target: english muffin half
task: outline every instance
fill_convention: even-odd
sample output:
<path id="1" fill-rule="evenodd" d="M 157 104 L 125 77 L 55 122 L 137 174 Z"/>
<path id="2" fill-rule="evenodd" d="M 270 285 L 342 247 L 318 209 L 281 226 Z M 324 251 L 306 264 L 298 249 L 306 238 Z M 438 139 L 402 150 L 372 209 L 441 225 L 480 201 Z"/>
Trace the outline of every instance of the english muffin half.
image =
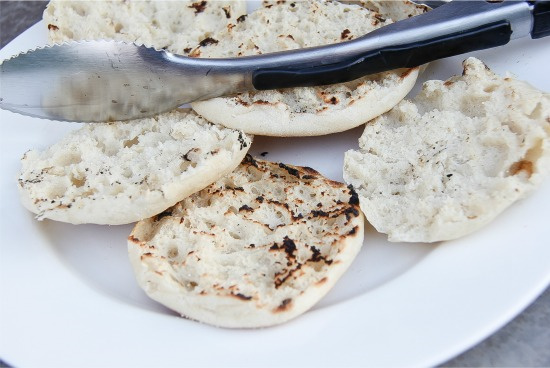
<path id="1" fill-rule="evenodd" d="M 242 132 L 212 124 L 189 109 L 162 114 L 155 117 L 123 122 L 86 124 L 81 128 L 68 134 L 57 143 L 43 151 L 29 150 L 22 159 L 22 168 L 18 178 L 21 200 L 25 207 L 36 214 L 38 219 L 50 219 L 69 223 L 126 224 L 150 217 L 166 209 L 185 197 L 208 186 L 239 165 L 251 145 L 251 138 Z"/>
<path id="2" fill-rule="evenodd" d="M 313 169 L 256 160 L 249 155 L 237 169 L 203 190 L 188 197 L 163 213 L 138 223 L 129 237 L 129 255 L 138 283 L 150 297 L 188 318 L 217 326 L 250 328 L 274 325 L 290 320 L 309 309 L 329 291 L 355 258 L 363 243 L 364 221 L 355 192 L 343 184 L 326 179 Z"/>
<path id="3" fill-rule="evenodd" d="M 360 149 L 346 152 L 343 178 L 358 191 L 361 206 L 368 220 L 380 232 L 387 233 L 390 241 L 432 242 L 457 238 L 472 232 L 487 224 L 513 203 L 536 189 L 550 170 L 550 96 L 510 76 L 499 77 L 478 59 L 470 58 L 464 62 L 464 74 L 445 81 L 427 81 L 415 100 L 402 102 L 389 112 L 367 124 L 359 143 Z"/>
<path id="4" fill-rule="evenodd" d="M 418 68 L 396 70 L 369 76 L 347 83 L 318 87 L 295 88 L 241 93 L 234 96 L 217 98 L 192 103 L 192 108 L 211 121 L 253 134 L 275 136 L 313 136 L 343 131 L 357 126 L 387 111 L 405 97 L 415 84 L 418 74 Z M 247 16 L 243 16 L 224 30 L 214 34 L 189 54 L 195 57 L 237 57 L 337 43 L 351 40 L 397 20 L 362 6 L 329 1 L 316 0 L 312 1 L 283 1 L 271 2 Z M 409 2 L 399 1 L 392 8 L 399 7 L 403 13 L 391 11 L 404 17 L 416 15 L 426 10 Z"/>

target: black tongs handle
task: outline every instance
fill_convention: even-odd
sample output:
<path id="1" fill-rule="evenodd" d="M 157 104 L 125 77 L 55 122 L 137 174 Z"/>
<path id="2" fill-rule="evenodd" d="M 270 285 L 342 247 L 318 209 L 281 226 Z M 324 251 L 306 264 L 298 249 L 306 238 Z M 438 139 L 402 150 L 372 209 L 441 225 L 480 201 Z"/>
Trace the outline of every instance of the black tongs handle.
<path id="1" fill-rule="evenodd" d="M 364 76 L 398 68 L 409 68 L 416 67 L 435 60 L 479 50 L 505 45 L 513 38 L 523 37 L 530 34 L 533 39 L 550 35 L 550 1 L 509 1 L 499 2 L 454 0 L 425 14 L 388 25 L 356 40 L 358 47 L 361 51 L 340 60 L 327 60 L 321 63 L 272 68 L 260 68 L 253 73 L 252 80 L 254 87 L 260 90 L 347 82 Z"/>
<path id="2" fill-rule="evenodd" d="M 299 86 L 310 86 L 335 84 L 357 79 L 364 76 L 398 68 L 413 68 L 435 60 L 465 53 L 504 45 L 509 42 L 512 31 L 507 23 L 502 21 L 471 29 L 460 32 L 425 40 L 408 43 L 400 46 L 387 47 L 364 54 L 360 57 L 338 63 L 326 65 L 302 68 L 259 70 L 253 74 L 253 84 L 256 89 L 264 89 L 285 88 Z"/>
<path id="3" fill-rule="evenodd" d="M 547 36 L 550 36 L 550 1 L 546 0 L 542 1 L 531 1 L 534 7 L 533 12 L 534 20 L 534 24 L 531 33 L 532 38 L 535 39 Z"/>

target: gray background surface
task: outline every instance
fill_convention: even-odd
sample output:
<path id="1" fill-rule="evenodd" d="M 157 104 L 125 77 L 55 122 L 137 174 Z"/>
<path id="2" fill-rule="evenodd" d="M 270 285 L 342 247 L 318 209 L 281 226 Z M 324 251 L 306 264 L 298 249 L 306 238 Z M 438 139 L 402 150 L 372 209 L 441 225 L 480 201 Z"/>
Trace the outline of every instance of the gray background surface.
<path id="1" fill-rule="evenodd" d="M 547 289 L 539 298 L 517 317 L 491 336 L 465 352 L 441 365 L 447 367 L 550 367 L 550 289 Z M 0 48 L 8 43 L 29 27 L 41 19 L 42 13 L 47 3 L 43 1 L 6 1 L 0 0 Z M 0 367 L 15 365 L 18 362 L 4 362 L 0 361 Z M 108 362 L 104 366 L 109 366 Z"/>

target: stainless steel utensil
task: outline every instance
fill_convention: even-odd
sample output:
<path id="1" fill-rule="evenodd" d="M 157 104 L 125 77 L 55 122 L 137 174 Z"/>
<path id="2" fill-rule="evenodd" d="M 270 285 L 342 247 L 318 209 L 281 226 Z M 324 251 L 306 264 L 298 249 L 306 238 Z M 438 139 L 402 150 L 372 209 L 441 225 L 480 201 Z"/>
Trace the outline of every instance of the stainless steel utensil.
<path id="1" fill-rule="evenodd" d="M 191 58 L 128 43 L 112 41 L 69 42 L 61 45 L 49 46 L 26 52 L 5 61 L 0 65 L 0 108 L 31 116 L 49 119 L 85 122 L 95 122 L 131 119 L 155 115 L 194 101 L 246 91 L 320 85 L 349 81 L 365 75 L 402 67 L 415 67 L 434 60 L 467 52 L 504 45 L 512 39 L 531 35 L 532 39 L 550 35 L 550 1 L 512 1 L 496 2 L 455 0 L 424 14 L 388 25 L 355 40 L 332 45 L 246 57 L 221 59 Z"/>

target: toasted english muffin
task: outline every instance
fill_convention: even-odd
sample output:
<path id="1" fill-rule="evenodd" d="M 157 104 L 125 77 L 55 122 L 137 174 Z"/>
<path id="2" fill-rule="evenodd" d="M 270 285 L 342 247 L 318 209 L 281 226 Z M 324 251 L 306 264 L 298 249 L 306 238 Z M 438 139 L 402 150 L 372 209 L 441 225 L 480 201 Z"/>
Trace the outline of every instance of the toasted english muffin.
<path id="1" fill-rule="evenodd" d="M 193 109 L 213 122 L 242 130 L 251 134 L 275 136 L 313 136 L 343 131 L 357 126 L 387 111 L 401 100 L 414 87 L 418 74 L 418 68 L 397 70 L 369 76 L 347 83 L 318 87 L 295 88 L 241 93 L 234 96 L 217 98 L 192 103 Z M 236 23 L 213 35 L 189 54 L 195 57 L 237 57 L 344 42 L 359 37 L 396 20 L 362 6 L 321 0 L 309 1 L 273 1 L 245 17 L 238 18 Z M 407 17 L 417 15 L 426 9 L 401 0 L 393 6 L 399 7 Z"/>
<path id="2" fill-rule="evenodd" d="M 389 112 L 367 124 L 359 143 L 360 148 L 346 153 L 344 167 L 344 179 L 358 191 L 362 209 L 368 221 L 379 231 L 388 234 L 389 241 L 433 242 L 458 238 L 474 231 L 488 223 L 513 203 L 536 189 L 550 170 L 550 95 L 510 76 L 502 77 L 495 74 L 479 60 L 471 57 L 464 62 L 464 74 L 445 81 L 427 81 L 421 92 L 411 101 L 403 101 Z"/>
<path id="3" fill-rule="evenodd" d="M 157 216 L 138 222 L 129 237 L 129 255 L 138 283 L 150 297 L 188 318 L 217 326 L 250 328 L 274 325 L 287 321 L 306 311 L 327 293 L 352 262 L 362 246 L 364 229 L 364 218 L 359 208 L 355 192 L 343 184 L 326 179 L 312 169 L 256 160 L 248 155 L 240 166 L 231 173 L 204 189 L 190 196 Z"/>
<path id="4" fill-rule="evenodd" d="M 189 109 L 178 110 L 151 118 L 139 119 L 127 122 L 99 123 L 87 124 L 75 131 L 71 132 L 57 143 L 43 151 L 31 150 L 24 155 L 18 181 L 21 200 L 25 207 L 36 214 L 38 219 L 49 219 L 76 224 L 83 223 L 108 224 L 114 225 L 134 222 L 154 215 L 166 209 L 185 197 L 207 186 L 235 168 L 241 161 L 250 147 L 251 138 L 240 131 L 213 125 Z"/>

